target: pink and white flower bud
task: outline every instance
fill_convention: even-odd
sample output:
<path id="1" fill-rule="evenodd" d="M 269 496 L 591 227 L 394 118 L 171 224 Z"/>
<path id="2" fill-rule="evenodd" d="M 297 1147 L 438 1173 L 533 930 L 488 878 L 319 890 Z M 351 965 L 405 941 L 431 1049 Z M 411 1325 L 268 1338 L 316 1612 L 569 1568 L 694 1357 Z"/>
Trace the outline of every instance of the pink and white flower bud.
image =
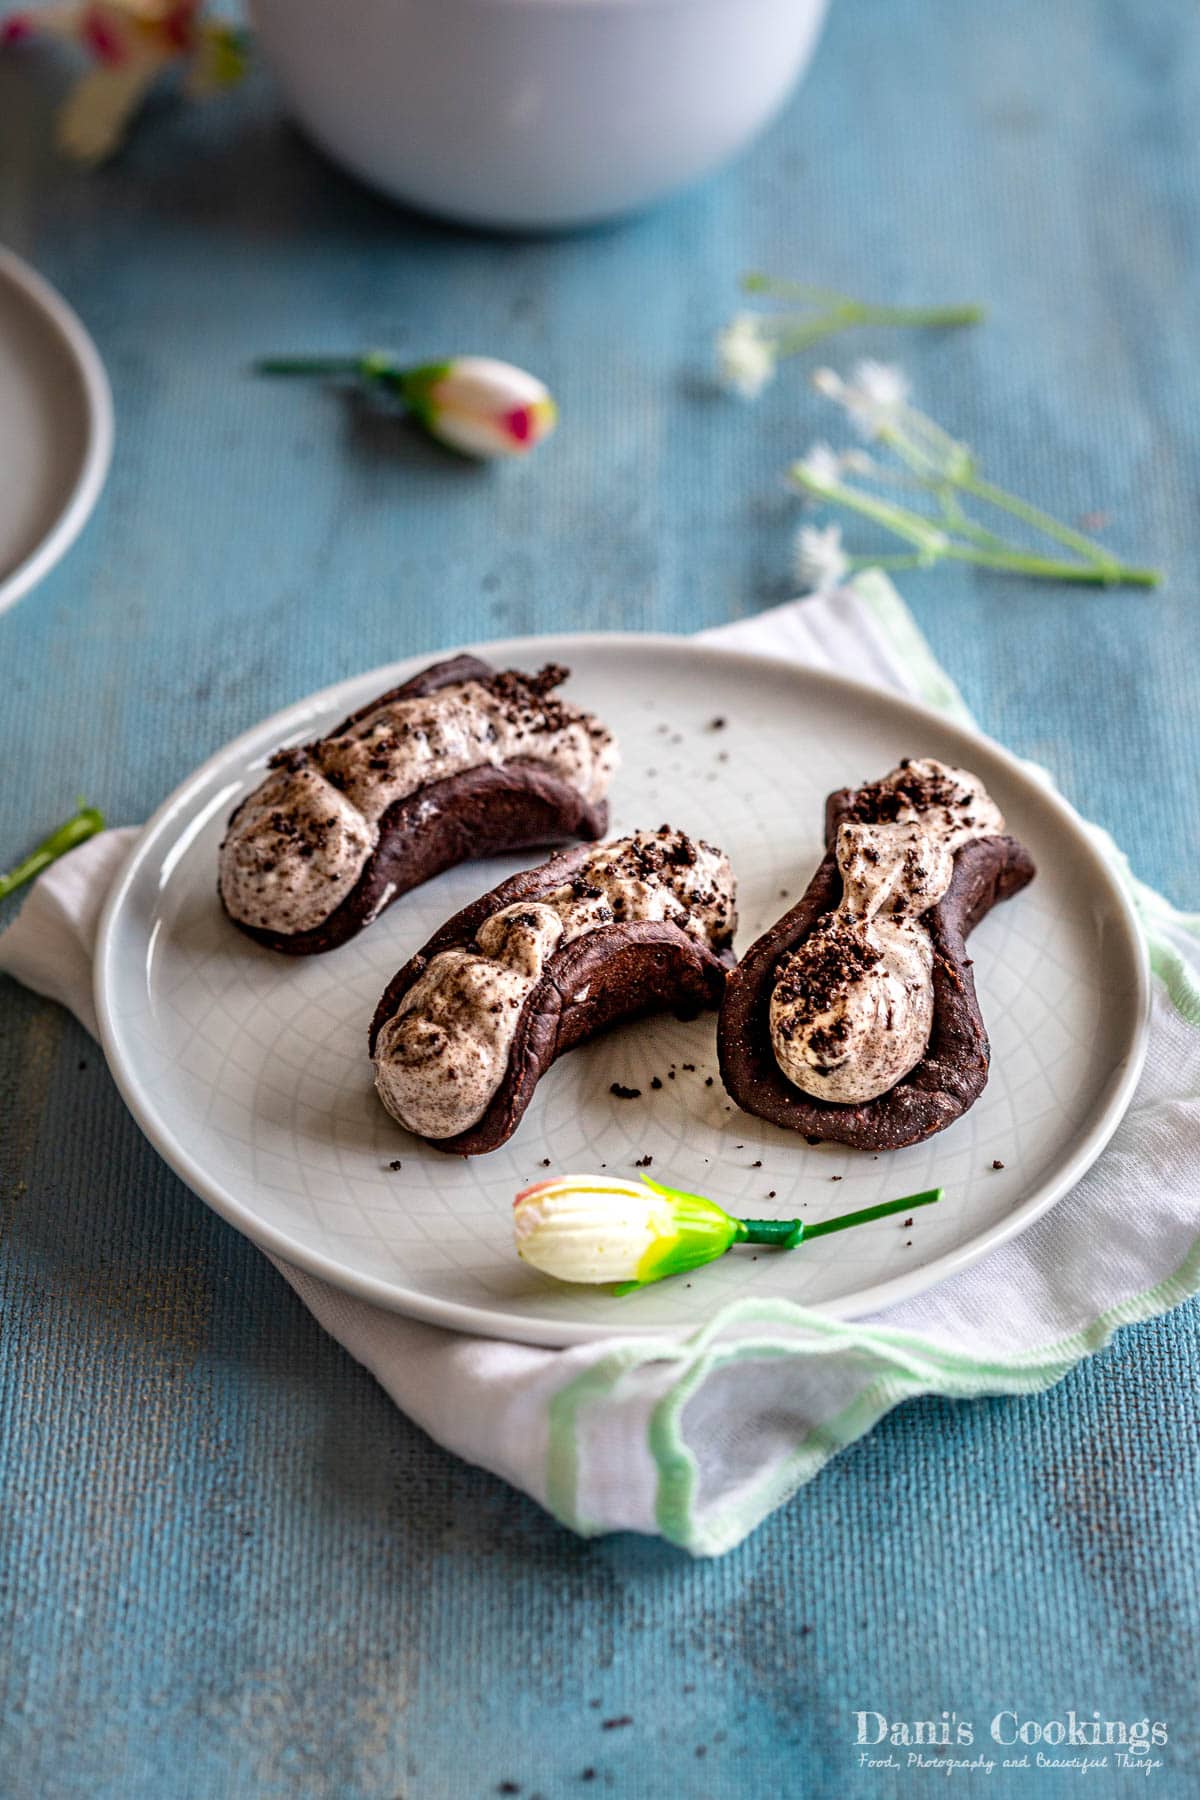
<path id="1" fill-rule="evenodd" d="M 557 420 L 557 408 L 546 386 L 531 374 L 505 362 L 486 357 L 464 356 L 452 359 L 426 389 L 421 410 L 422 421 L 433 435 L 460 452 L 482 458 L 526 453 L 551 433 Z"/>

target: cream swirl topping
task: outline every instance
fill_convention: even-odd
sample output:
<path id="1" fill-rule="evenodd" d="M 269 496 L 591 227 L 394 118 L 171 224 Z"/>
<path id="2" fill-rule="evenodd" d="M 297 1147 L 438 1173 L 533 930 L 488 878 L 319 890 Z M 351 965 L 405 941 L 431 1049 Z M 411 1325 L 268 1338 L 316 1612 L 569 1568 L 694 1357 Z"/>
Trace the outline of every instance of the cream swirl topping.
<path id="1" fill-rule="evenodd" d="M 884 1094 L 914 1068 L 925 1053 L 934 1020 L 933 945 L 923 917 L 951 885 L 956 850 L 972 840 L 1004 833 L 1004 819 L 978 779 L 967 771 L 928 759 L 906 761 L 878 782 L 857 791 L 851 817 L 839 827 L 835 852 L 844 888 L 839 906 L 794 950 L 780 959 L 769 1004 L 769 1032 L 776 1061 L 789 1082 L 812 1096 L 836 1103 L 855 1104 Z"/>
<path id="2" fill-rule="evenodd" d="M 282 752 L 265 780 L 239 809 L 221 847 L 219 877 L 222 896 L 231 916 L 252 927 L 293 934 L 320 926 L 354 887 L 379 840 L 380 821 L 389 807 L 427 785 L 480 767 L 520 760 L 546 767 L 593 802 L 605 794 L 618 760 L 614 740 L 600 721 L 550 693 L 567 672 L 551 666 L 534 678 L 507 671 L 488 683 L 469 679 L 423 696 L 382 703 L 338 734 L 300 750 Z"/>
<path id="3" fill-rule="evenodd" d="M 490 915 L 478 929 L 473 945 L 437 953 L 378 1033 L 374 1056 L 376 1086 L 384 1106 L 400 1123 L 421 1136 L 446 1139 L 480 1121 L 504 1079 L 523 1006 L 552 954 L 563 945 L 601 927 L 641 920 L 668 921 L 714 950 L 728 945 L 736 923 L 734 877 L 727 858 L 718 849 L 664 826 L 656 833 L 639 833 L 593 850 L 569 882 L 536 899 L 517 902 Z"/>

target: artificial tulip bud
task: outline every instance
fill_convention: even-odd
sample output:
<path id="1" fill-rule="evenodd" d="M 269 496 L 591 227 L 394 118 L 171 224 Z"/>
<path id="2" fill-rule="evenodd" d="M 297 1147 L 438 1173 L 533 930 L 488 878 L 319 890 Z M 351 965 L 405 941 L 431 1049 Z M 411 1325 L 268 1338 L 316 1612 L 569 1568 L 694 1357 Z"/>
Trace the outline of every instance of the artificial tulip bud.
<path id="1" fill-rule="evenodd" d="M 734 1218 L 708 1198 L 673 1189 L 645 1177 L 639 1182 L 582 1173 L 540 1182 L 520 1192 L 514 1202 L 514 1229 L 518 1256 L 539 1271 L 567 1283 L 616 1284 L 619 1293 L 701 1266 L 722 1256 L 737 1242 L 793 1249 L 808 1238 L 843 1229 L 941 1199 L 940 1188 L 807 1225 L 801 1219 L 751 1220 Z"/>
<path id="2" fill-rule="evenodd" d="M 375 351 L 352 357 L 271 358 L 258 362 L 259 371 L 266 374 L 353 377 L 397 397 L 431 435 L 463 454 L 478 458 L 525 454 L 551 433 L 557 420 L 557 407 L 542 381 L 511 364 L 487 357 L 465 356 L 405 368 L 386 352 Z"/>
<path id="3" fill-rule="evenodd" d="M 480 458 L 524 454 L 550 434 L 557 420 L 557 408 L 546 386 L 537 378 L 511 364 L 487 357 L 461 356 L 444 363 L 405 371 L 401 379 L 401 392 L 413 413 L 433 436 L 462 453 Z"/>
<path id="4" fill-rule="evenodd" d="M 581 1174 L 538 1183 L 519 1194 L 514 1203 L 514 1226 L 518 1256 L 544 1273 L 567 1282 L 641 1284 L 693 1268 L 724 1254 L 738 1235 L 738 1224 L 713 1202 L 649 1182 L 641 1183 Z"/>

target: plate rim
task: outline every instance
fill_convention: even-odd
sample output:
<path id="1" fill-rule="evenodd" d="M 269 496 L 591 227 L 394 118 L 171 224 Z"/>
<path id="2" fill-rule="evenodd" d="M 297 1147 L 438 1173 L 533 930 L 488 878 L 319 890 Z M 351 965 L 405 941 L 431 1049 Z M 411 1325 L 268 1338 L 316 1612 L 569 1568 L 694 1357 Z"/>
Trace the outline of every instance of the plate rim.
<path id="1" fill-rule="evenodd" d="M 80 318 L 56 288 L 13 250 L 0 243 L 0 279 L 15 288 L 53 328 L 79 373 L 87 424 L 87 442 L 69 496 L 51 526 L 25 558 L 0 581 L 0 613 L 7 610 L 38 584 L 71 548 L 92 513 L 104 487 L 111 463 L 115 433 L 115 417 L 111 387 L 96 345 Z"/>
<path id="2" fill-rule="evenodd" d="M 591 1325 L 583 1321 L 541 1320 L 432 1296 L 353 1269 L 255 1217 L 238 1197 L 206 1173 L 156 1113 L 130 1065 L 115 1012 L 115 939 L 137 873 L 160 832 L 221 767 L 243 755 L 266 734 L 284 741 L 313 712 L 345 710 L 348 689 L 379 681 L 379 692 L 444 656 L 459 650 L 427 651 L 341 679 L 268 715 L 218 748 L 179 783 L 149 818 L 128 852 L 104 902 L 97 931 L 92 985 L 102 1047 L 117 1088 L 150 1145 L 200 1199 L 266 1253 L 363 1301 L 418 1320 L 474 1335 L 552 1347 L 628 1338 L 676 1343 L 692 1335 L 697 1325 Z M 1034 786 L 1098 876 L 1120 920 L 1136 974 L 1128 1052 L 1107 1104 L 1084 1132 L 1062 1171 L 983 1232 L 918 1268 L 836 1299 L 806 1305 L 790 1300 L 798 1313 L 840 1320 L 862 1318 L 927 1290 L 978 1262 L 1029 1227 L 1075 1186 L 1105 1148 L 1130 1104 L 1146 1058 L 1152 996 L 1148 947 L 1131 898 L 1099 850 L 1083 819 L 1054 786 L 1037 781 L 1028 764 L 990 736 L 914 698 L 841 674 L 759 651 L 736 648 L 680 634 L 631 631 L 590 631 L 486 640 L 463 646 L 462 651 L 500 660 L 584 650 L 657 647 L 778 674 L 781 669 L 871 704 L 896 709 L 913 721 L 948 728 L 998 758 L 1021 785 Z"/>

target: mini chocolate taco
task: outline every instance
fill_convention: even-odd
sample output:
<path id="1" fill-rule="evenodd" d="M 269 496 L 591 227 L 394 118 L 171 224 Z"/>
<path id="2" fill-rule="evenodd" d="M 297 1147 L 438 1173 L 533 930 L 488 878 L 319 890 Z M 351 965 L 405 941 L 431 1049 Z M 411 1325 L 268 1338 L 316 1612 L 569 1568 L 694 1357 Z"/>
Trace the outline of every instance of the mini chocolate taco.
<path id="1" fill-rule="evenodd" d="M 513 1135 L 543 1074 L 558 1057 L 620 1021 L 665 1009 L 684 1015 L 720 1005 L 736 922 L 734 876 L 720 850 L 665 826 L 655 833 L 640 833 L 594 848 L 576 847 L 504 882 L 451 919 L 390 982 L 376 1010 L 368 1039 L 380 1101 L 400 1124 L 445 1151 L 467 1155 L 493 1150 Z"/>
<path id="2" fill-rule="evenodd" d="M 1003 817 L 975 775 L 931 760 L 906 761 L 879 782 L 831 794 L 826 809 L 826 854 L 801 900 L 751 946 L 727 984 L 718 1030 L 721 1073 L 729 1094 L 744 1110 L 814 1141 L 832 1141 L 869 1151 L 900 1148 L 943 1130 L 971 1107 L 988 1081 L 989 1046 L 965 946 L 970 932 L 997 902 L 1012 896 L 1034 879 L 1034 864 L 1023 846 L 1006 833 Z"/>
<path id="3" fill-rule="evenodd" d="M 460 656 L 432 666 L 358 710 L 318 742 L 277 752 L 265 780 L 233 812 L 220 850 L 219 895 L 227 913 L 238 927 L 274 950 L 296 955 L 326 951 L 347 941 L 404 893 L 464 860 L 575 838 L 595 840 L 607 829 L 606 792 L 617 761 L 614 739 L 602 722 L 554 694 L 570 671 L 552 664 L 536 675 L 497 670 L 476 657 Z"/>

